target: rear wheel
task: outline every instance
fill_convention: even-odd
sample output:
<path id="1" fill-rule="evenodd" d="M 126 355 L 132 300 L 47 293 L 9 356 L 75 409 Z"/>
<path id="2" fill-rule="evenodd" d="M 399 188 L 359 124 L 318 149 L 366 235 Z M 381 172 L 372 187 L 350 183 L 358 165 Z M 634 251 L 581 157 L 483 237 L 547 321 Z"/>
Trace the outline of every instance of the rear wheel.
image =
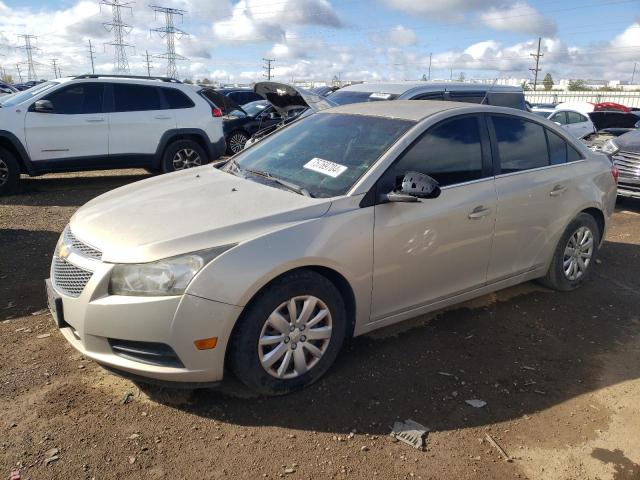
<path id="1" fill-rule="evenodd" d="M 344 341 L 347 323 L 343 299 L 338 289 L 325 277 L 312 271 L 299 271 L 281 278 L 266 288 L 251 304 L 240 320 L 232 339 L 230 354 L 231 367 L 236 376 L 251 389 L 266 395 L 286 394 L 300 389 L 318 380 L 328 369 L 335 360 Z"/>
<path id="2" fill-rule="evenodd" d="M 239 131 L 235 131 L 228 137 L 227 146 L 227 155 L 233 155 L 243 150 L 247 141 L 249 140 L 249 136 L 245 132 Z"/>
<path id="3" fill-rule="evenodd" d="M 0 147 L 0 195 L 6 195 L 15 192 L 20 178 L 20 168 L 17 160 L 11 152 L 4 148 Z"/>
<path id="4" fill-rule="evenodd" d="M 568 291 L 578 288 L 588 277 L 592 264 L 595 260 L 600 242 L 600 230 L 594 218 L 589 214 L 581 213 L 567 227 L 557 246 L 547 275 L 541 279 L 541 283 L 551 288 L 561 291 Z"/>
<path id="5" fill-rule="evenodd" d="M 171 144 L 166 150 L 163 159 L 163 171 L 166 173 L 200 166 L 206 163 L 206 154 L 203 148 L 197 142 L 190 140 L 180 140 Z"/>

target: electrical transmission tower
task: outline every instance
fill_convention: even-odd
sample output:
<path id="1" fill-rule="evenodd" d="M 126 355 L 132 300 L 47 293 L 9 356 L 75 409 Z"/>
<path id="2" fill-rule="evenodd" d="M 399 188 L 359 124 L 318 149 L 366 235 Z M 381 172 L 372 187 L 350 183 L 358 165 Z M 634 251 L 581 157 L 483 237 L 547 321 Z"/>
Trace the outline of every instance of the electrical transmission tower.
<path id="1" fill-rule="evenodd" d="M 164 54 L 155 55 L 156 58 L 167 59 L 167 77 L 172 78 L 177 78 L 178 74 L 176 60 L 187 60 L 187 58 L 176 53 L 175 48 L 175 41 L 177 37 L 179 39 L 189 34 L 175 26 L 175 17 L 179 16 L 181 20 L 186 11 L 180 9 L 151 5 L 150 8 L 153 9 L 157 18 L 158 14 L 164 14 L 165 20 L 165 26 L 153 29 L 150 31 L 158 33 L 160 37 L 166 39 L 167 50 Z"/>
<path id="2" fill-rule="evenodd" d="M 152 76 L 151 75 L 152 65 L 152 61 L 150 56 L 148 52 L 148 50 L 146 50 L 145 53 L 145 61 L 147 72 L 148 77 Z"/>
<path id="3" fill-rule="evenodd" d="M 275 59 L 271 59 L 263 58 L 262 60 L 265 62 L 263 66 L 264 71 L 266 72 L 262 75 L 269 80 L 271 80 L 272 76 L 272 71 L 274 68 L 272 65 L 273 62 L 275 62 Z"/>
<path id="4" fill-rule="evenodd" d="M 59 77 L 59 70 L 58 63 L 57 65 L 58 59 L 56 58 L 52 58 L 51 61 L 54 74 L 54 77 L 57 78 Z"/>
<path id="5" fill-rule="evenodd" d="M 27 56 L 27 60 L 26 62 L 28 67 L 27 80 L 32 81 L 37 80 L 35 68 L 35 64 L 33 58 L 33 53 L 38 49 L 32 45 L 32 41 L 38 37 L 28 34 L 19 34 L 18 38 L 24 39 L 24 46 L 17 47 L 25 50 Z"/>
<path id="6" fill-rule="evenodd" d="M 534 73 L 534 79 L 533 90 L 536 91 L 538 74 L 540 71 L 539 64 L 540 58 L 544 56 L 544 55 L 540 53 L 541 47 L 541 37 L 539 37 L 538 44 L 537 53 L 535 54 L 530 54 L 531 56 L 535 58 L 535 68 L 528 69 Z"/>
<path id="7" fill-rule="evenodd" d="M 89 57 L 91 61 L 92 73 L 95 74 L 94 57 L 94 52 L 92 44 L 90 39 L 88 40 L 89 50 Z"/>
<path id="8" fill-rule="evenodd" d="M 127 48 L 133 48 L 133 45 L 125 43 L 125 37 L 132 31 L 132 26 L 123 22 L 122 17 L 122 9 L 129 9 L 132 14 L 131 2 L 126 2 L 122 0 L 100 0 L 100 6 L 104 5 L 111 7 L 112 15 L 112 22 L 103 23 L 104 28 L 108 31 L 113 33 L 113 41 L 106 44 L 113 46 L 115 50 L 114 72 L 120 74 L 129 74 L 129 66 L 126 51 Z"/>
<path id="9" fill-rule="evenodd" d="M 21 84 L 23 81 L 22 73 L 20 68 L 20 64 L 16 64 L 16 71 L 17 69 L 18 77 Z"/>

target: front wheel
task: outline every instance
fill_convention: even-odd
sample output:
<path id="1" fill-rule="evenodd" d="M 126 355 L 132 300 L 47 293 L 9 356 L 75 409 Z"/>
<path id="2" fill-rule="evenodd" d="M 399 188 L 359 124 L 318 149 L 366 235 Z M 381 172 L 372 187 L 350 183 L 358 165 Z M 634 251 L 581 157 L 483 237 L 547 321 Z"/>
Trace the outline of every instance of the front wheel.
<path id="1" fill-rule="evenodd" d="M 236 376 L 251 389 L 265 395 L 276 395 L 289 393 L 307 386 L 319 379 L 335 361 L 345 339 L 347 322 L 343 299 L 338 289 L 325 277 L 313 271 L 299 271 L 281 278 L 266 288 L 250 305 L 240 320 L 232 339 L 230 354 L 231 367 Z"/>
<path id="2" fill-rule="evenodd" d="M 229 137 L 227 143 L 227 155 L 233 155 L 238 153 L 244 149 L 247 141 L 249 140 L 249 136 L 245 132 L 239 131 L 234 131 Z"/>
<path id="3" fill-rule="evenodd" d="M 576 289 L 583 283 L 590 273 L 592 264 L 595 260 L 600 242 L 600 230 L 594 218 L 590 214 L 580 213 L 567 227 L 557 246 L 547 275 L 541 279 L 541 284 L 560 291 L 568 291 Z"/>
<path id="4" fill-rule="evenodd" d="M 6 195 L 15 192 L 20 179 L 20 167 L 14 155 L 9 151 L 1 147 L 0 148 L 0 195 Z"/>
<path id="5" fill-rule="evenodd" d="M 162 166 L 165 173 L 192 168 L 206 164 L 206 154 L 203 148 L 197 142 L 190 140 L 181 140 L 173 143 L 167 148 L 163 157 L 163 162 Z"/>

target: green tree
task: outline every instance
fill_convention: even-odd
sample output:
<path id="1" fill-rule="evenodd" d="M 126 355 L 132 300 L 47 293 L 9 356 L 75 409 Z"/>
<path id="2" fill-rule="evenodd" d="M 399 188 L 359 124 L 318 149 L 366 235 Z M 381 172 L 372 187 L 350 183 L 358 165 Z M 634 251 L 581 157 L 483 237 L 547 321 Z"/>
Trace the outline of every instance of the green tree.
<path id="1" fill-rule="evenodd" d="M 9 74 L 5 73 L 2 77 L 2 81 L 6 82 L 4 83 L 13 84 L 14 82 L 14 80 L 11 74 Z"/>
<path id="2" fill-rule="evenodd" d="M 464 82 L 466 80 L 466 76 L 465 72 L 460 72 L 460 73 L 457 80 L 460 82 Z"/>
<path id="3" fill-rule="evenodd" d="M 567 89 L 570 91 L 582 91 L 591 90 L 585 81 L 580 79 L 575 79 L 577 80 L 571 80 L 569 81 Z"/>
<path id="4" fill-rule="evenodd" d="M 207 78 L 203 78 L 205 79 L 202 79 L 201 83 L 205 85 L 207 85 L 211 84 L 211 80 Z"/>
<path id="5" fill-rule="evenodd" d="M 547 92 L 548 91 L 552 90 L 554 83 L 554 82 L 550 73 L 547 73 L 544 78 L 543 83 L 544 88 Z"/>
<path id="6" fill-rule="evenodd" d="M 192 84 L 193 83 L 191 79 L 186 78 L 184 81 L 184 83 L 188 84 Z"/>
<path id="7" fill-rule="evenodd" d="M 530 87 L 527 81 L 523 81 L 521 85 L 521 87 L 523 90 L 524 91 L 529 91 L 530 89 Z"/>

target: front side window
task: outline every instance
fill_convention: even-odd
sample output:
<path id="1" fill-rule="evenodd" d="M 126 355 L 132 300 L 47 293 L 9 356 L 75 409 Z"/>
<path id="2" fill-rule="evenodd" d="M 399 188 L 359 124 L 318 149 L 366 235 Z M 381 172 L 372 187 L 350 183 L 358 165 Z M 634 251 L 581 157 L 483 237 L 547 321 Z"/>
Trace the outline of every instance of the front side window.
<path id="1" fill-rule="evenodd" d="M 548 166 L 549 159 L 544 127 L 536 123 L 519 118 L 506 116 L 491 116 L 494 127 L 501 167 L 501 173 L 510 173 Z"/>
<path id="2" fill-rule="evenodd" d="M 25 90 L 21 92 L 15 93 L 5 98 L 0 99 L 0 106 L 5 107 L 10 107 L 15 106 L 32 99 L 36 96 L 39 95 L 48 90 L 59 85 L 59 82 L 49 81 L 35 86 L 29 89 Z"/>
<path id="3" fill-rule="evenodd" d="M 55 114 L 71 115 L 84 114 L 94 114 L 103 112 L 103 104 L 104 88 L 102 83 L 81 83 L 62 88 L 44 97 L 43 100 L 47 100 L 52 103 Z"/>
<path id="4" fill-rule="evenodd" d="M 294 122 L 237 155 L 224 167 L 225 171 L 243 175 L 252 180 L 277 184 L 263 177 L 268 176 L 291 183 L 308 191 L 312 196 L 326 198 L 345 194 L 366 171 L 410 128 L 414 125 L 413 121 L 360 115 L 318 113 Z"/>
<path id="5" fill-rule="evenodd" d="M 115 112 L 150 111 L 162 109 L 159 89 L 154 86 L 114 83 L 113 87 L 115 107 Z"/>
<path id="6" fill-rule="evenodd" d="M 566 125 L 568 122 L 566 112 L 559 112 L 552 115 L 549 119 L 552 121 L 557 123 L 561 125 Z"/>
<path id="7" fill-rule="evenodd" d="M 417 171 L 428 175 L 435 179 L 442 186 L 451 185 L 479 179 L 483 177 L 483 167 L 481 138 L 479 118 L 475 116 L 467 116 L 444 122 L 430 129 L 404 153 L 394 167 L 397 183 L 408 171 Z"/>

